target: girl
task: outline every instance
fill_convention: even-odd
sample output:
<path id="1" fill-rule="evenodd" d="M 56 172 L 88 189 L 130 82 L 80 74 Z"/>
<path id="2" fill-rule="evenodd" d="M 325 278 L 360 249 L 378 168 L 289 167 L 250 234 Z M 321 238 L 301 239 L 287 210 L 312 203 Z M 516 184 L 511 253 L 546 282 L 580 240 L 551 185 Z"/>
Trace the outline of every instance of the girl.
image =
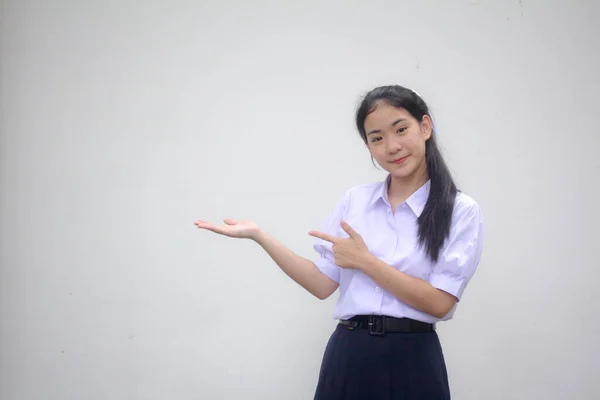
<path id="1" fill-rule="evenodd" d="M 334 318 L 340 321 L 326 346 L 314 399 L 332 400 L 363 399 L 410 399 L 443 400 L 450 399 L 447 370 L 434 323 L 452 318 L 457 304 L 479 263 L 482 250 L 482 218 L 479 206 L 472 198 L 458 191 L 438 148 L 428 107 L 417 93 L 401 86 L 386 86 L 374 89 L 365 96 L 356 113 L 357 128 L 372 157 L 388 174 L 384 181 L 355 187 L 346 192 L 327 220 L 324 231 L 309 231 L 316 239 L 314 247 L 319 256 L 315 263 L 295 254 L 252 222 L 226 219 L 223 227 L 200 221 L 195 222 L 197 227 L 231 237 L 252 239 L 262 247 L 288 276 L 319 299 L 325 299 L 339 289 Z"/>

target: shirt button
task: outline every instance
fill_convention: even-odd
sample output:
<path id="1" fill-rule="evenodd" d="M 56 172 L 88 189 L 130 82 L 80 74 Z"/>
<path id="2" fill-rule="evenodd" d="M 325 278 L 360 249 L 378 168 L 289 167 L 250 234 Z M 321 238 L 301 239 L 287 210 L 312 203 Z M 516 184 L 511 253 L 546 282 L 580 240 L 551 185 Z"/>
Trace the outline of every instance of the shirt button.
<path id="1" fill-rule="evenodd" d="M 381 290 L 381 288 L 379 287 L 375 287 L 375 291 L 380 292 Z"/>

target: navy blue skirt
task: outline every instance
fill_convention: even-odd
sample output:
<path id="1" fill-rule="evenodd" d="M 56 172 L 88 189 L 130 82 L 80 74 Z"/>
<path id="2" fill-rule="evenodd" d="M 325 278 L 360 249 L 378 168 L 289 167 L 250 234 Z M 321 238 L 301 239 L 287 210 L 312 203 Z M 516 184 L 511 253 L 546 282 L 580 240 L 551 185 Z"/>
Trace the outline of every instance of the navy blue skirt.
<path id="1" fill-rule="evenodd" d="M 388 333 L 383 336 L 370 335 L 368 329 L 357 329 L 351 330 L 342 325 L 338 325 L 328 342 L 324 355 L 314 400 L 393 400 L 449 400 L 450 396 L 446 366 L 439 338 L 435 331 L 424 333 Z"/>

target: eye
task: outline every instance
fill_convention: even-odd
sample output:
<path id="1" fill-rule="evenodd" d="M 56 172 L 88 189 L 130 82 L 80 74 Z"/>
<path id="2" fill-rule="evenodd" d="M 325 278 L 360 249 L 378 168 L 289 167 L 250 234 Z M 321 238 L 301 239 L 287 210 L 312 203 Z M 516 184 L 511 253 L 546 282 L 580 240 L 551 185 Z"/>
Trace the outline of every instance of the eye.
<path id="1" fill-rule="evenodd" d="M 375 137 L 370 141 L 373 143 L 380 141 L 382 138 L 380 137 Z"/>
<path id="2" fill-rule="evenodd" d="M 406 127 L 402 127 L 398 129 L 397 132 L 397 133 L 401 133 L 405 132 L 407 128 Z"/>

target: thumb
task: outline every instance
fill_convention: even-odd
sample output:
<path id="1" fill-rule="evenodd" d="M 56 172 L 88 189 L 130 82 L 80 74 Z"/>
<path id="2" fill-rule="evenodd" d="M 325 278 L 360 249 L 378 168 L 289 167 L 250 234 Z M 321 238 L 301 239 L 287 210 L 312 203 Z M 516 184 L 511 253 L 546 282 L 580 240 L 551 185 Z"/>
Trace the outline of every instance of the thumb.
<path id="1" fill-rule="evenodd" d="M 341 225 L 343 229 L 352 239 L 357 240 L 361 242 L 363 241 L 361 236 L 347 223 L 345 221 L 341 221 Z"/>
<path id="2" fill-rule="evenodd" d="M 225 218 L 224 221 L 225 224 L 230 225 L 234 225 L 238 224 L 238 221 L 234 219 L 229 218 Z"/>

